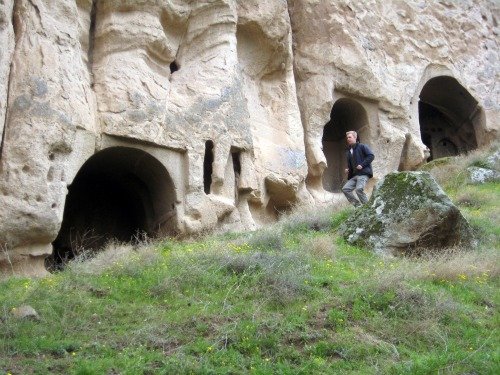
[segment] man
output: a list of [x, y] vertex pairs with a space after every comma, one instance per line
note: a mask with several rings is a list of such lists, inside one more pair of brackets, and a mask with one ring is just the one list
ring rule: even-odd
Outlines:
[[[357, 133], [354, 131], [348, 131], [346, 134], [346, 140], [348, 147], [346, 154], [348, 168], [344, 170], [348, 175], [348, 180], [342, 189], [343, 192], [349, 202], [355, 206], [359, 206], [366, 203], [368, 199], [364, 191], [364, 188], [369, 178], [373, 177], [373, 173], [371, 163], [374, 159], [374, 154], [367, 145], [357, 142]], [[355, 190], [359, 201], [353, 193], [353, 190]]]

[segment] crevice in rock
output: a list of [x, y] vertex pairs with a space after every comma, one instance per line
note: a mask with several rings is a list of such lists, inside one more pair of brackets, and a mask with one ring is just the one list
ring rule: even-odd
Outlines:
[[34, 1], [30, 0], [29, 1], [29, 3], [33, 6], [36, 11], [38, 17], [41, 21], [41, 17], [40, 10], [36, 4], [32, 2]]
[[19, 10], [19, 0], [14, 0], [12, 14], [12, 23], [14, 35], [14, 44], [13, 53], [9, 68], [9, 73], [7, 82], [6, 99], [6, 104], [4, 117], [2, 120], [4, 124], [3, 130], [1, 135], [0, 146], [0, 159], [2, 158], [5, 139], [6, 134], [7, 130], [8, 118], [9, 118], [8, 113], [10, 106], [10, 94], [11, 82], [13, 78], [12, 74], [13, 70], [13, 57], [15, 52], [17, 48], [17, 44], [21, 33], [20, 30], [21, 26], [20, 19], [18, 14]]
[[19, 0], [14, 0], [13, 6], [12, 17], [12, 23], [14, 35], [14, 40], [15, 42], [14, 51], [17, 44], [19, 37], [21, 33], [21, 24], [19, 14]]
[[98, 0], [92, 0], [92, 6], [90, 16], [90, 25], [89, 32], [88, 51], [87, 53], [88, 57], [88, 69], [90, 73], [91, 79], [91, 87], [95, 86], [94, 85], [93, 68], [94, 55], [95, 39], [96, 19], [97, 13]]

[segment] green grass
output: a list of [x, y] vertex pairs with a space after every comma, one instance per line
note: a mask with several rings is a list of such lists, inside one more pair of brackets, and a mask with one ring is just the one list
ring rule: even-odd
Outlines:
[[[451, 187], [448, 192], [480, 235], [481, 242], [477, 249], [453, 249], [416, 258], [382, 258], [362, 249], [350, 246], [337, 236], [336, 229], [347, 216], [350, 209], [292, 216], [266, 230], [238, 235], [231, 234], [184, 242], [169, 241], [136, 249], [115, 245], [92, 259], [76, 261], [65, 270], [42, 279], [13, 278], [0, 283], [0, 372], [16, 374], [386, 374], [496, 374], [500, 372], [499, 292], [499, 183], [489, 183], [478, 186]], [[23, 305], [31, 305], [41, 317], [37, 320], [15, 319], [10, 310]]]

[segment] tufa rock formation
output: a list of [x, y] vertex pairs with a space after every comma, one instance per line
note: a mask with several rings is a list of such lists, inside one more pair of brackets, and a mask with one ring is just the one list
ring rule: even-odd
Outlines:
[[375, 180], [395, 170], [411, 170], [430, 158], [446, 156], [472, 149], [498, 136], [498, 5], [494, 0], [434, 1], [222, 0], [183, 1], [179, 0], [0, 0], [0, 267], [2, 273], [43, 274], [45, 257], [52, 255], [56, 262], [71, 256], [77, 248], [97, 248], [112, 237], [126, 242], [140, 233], [151, 236], [201, 232], [211, 228], [250, 230], [276, 219], [279, 213], [297, 203], [324, 203], [339, 198], [343, 178], [342, 151], [345, 130], [356, 130], [376, 153]]
[[341, 225], [340, 232], [349, 243], [365, 246], [374, 249], [377, 253], [388, 254], [409, 253], [424, 248], [436, 249], [460, 245], [465, 246], [472, 246], [474, 242], [472, 229], [459, 210], [446, 195], [428, 172], [398, 172], [389, 174], [382, 179], [376, 186], [368, 203], [358, 209]]

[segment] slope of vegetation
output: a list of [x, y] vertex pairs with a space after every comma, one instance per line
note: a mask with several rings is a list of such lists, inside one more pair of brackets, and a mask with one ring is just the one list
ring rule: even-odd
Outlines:
[[[63, 271], [41, 279], [13, 278], [0, 283], [0, 371], [10, 374], [326, 374], [334, 373], [378, 374], [496, 374], [500, 372], [499, 311], [499, 184], [466, 185], [464, 168], [484, 156], [476, 154], [430, 168], [476, 230], [480, 243], [476, 249], [450, 249], [416, 258], [381, 258], [364, 249], [348, 246], [336, 233], [336, 229], [349, 213], [351, 208], [300, 209], [274, 226], [254, 233], [221, 235], [186, 241], [167, 240], [136, 247], [112, 244], [95, 258], [75, 260]], [[17, 319], [11, 310], [29, 304], [39, 313], [39, 319]]]

